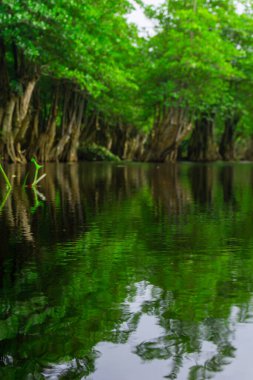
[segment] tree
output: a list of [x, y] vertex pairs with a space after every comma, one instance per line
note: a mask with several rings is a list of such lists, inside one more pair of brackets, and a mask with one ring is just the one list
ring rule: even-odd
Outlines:
[[147, 85], [145, 93], [149, 97], [147, 100], [148, 106], [154, 110], [152, 116], [154, 121], [149, 153], [147, 159], [164, 161], [176, 159], [178, 146], [192, 128], [196, 119], [211, 118], [213, 111], [219, 104], [227, 91], [229, 78], [239, 78], [241, 74], [232, 62], [242, 55], [234, 43], [228, 39], [224, 38], [224, 15], [233, 17], [236, 8], [231, 1], [211, 3], [204, 1], [195, 2], [191, 1], [184, 2], [170, 1], [164, 5], [156, 16], [160, 23], [158, 33], [146, 43], [149, 59], [144, 80]]
[[[1, 36], [1, 73], [5, 84], [4, 97], [1, 101], [2, 150], [2, 154], [13, 161], [25, 162], [26, 157], [23, 148], [38, 155], [41, 160], [59, 159], [63, 158], [71, 161], [77, 159], [76, 153], [84, 111], [90, 97], [98, 97], [103, 91], [107, 91], [111, 84], [115, 79], [115, 72], [119, 73], [117, 83], [122, 80], [121, 71], [125, 69], [119, 64], [119, 55], [117, 51], [122, 49], [122, 45], [132, 40], [126, 38], [130, 30], [124, 16], [130, 7], [129, 2], [124, 0], [117, 2], [112, 0], [92, 2], [83, 1], [79, 2], [57, 1], [52, 4], [45, 0], [39, 3], [35, 0], [27, 2], [3, 1], [0, 8]], [[40, 109], [36, 109], [40, 115], [34, 115], [32, 101], [39, 103], [33, 96], [37, 81], [40, 79], [38, 92], [49, 88], [49, 96], [45, 95], [42, 106], [46, 107], [45, 118], [38, 128], [38, 119], [41, 115]], [[41, 136], [38, 146], [32, 147], [28, 137], [34, 135]], [[59, 119], [61, 119], [61, 134], [58, 133]], [[48, 76], [51, 83], [47, 85]], [[34, 116], [36, 123], [31, 121]]]

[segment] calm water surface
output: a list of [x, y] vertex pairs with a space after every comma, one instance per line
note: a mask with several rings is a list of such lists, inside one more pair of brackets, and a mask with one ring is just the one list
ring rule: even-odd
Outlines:
[[7, 170], [14, 183], [13, 191], [9, 195], [1, 181], [0, 190], [0, 378], [5, 380], [40, 379], [134, 380], [193, 379], [249, 380], [253, 378], [253, 164], [216, 165], [197, 165], [187, 164], [169, 165], [80, 163], [71, 165], [63, 164], [45, 166], [47, 176], [36, 192], [31, 189], [22, 190], [21, 186], [27, 167], [9, 166]]

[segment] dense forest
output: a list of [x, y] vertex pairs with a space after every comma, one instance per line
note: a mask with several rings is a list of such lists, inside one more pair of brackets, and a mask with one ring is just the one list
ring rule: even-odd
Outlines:
[[140, 0], [135, 2], [144, 8], [146, 16], [156, 21], [153, 35], [140, 35], [136, 25], [129, 23], [127, 15], [134, 9], [135, 3], [125, 0], [0, 0], [0, 155], [2, 160], [24, 163], [34, 157], [41, 161], [76, 161], [80, 158], [94, 157], [97, 150], [103, 156], [132, 160], [163, 162], [184, 159], [203, 161], [246, 159], [253, 159], [253, 3], [249, 0], [165, 0], [160, 7], [146, 6]]

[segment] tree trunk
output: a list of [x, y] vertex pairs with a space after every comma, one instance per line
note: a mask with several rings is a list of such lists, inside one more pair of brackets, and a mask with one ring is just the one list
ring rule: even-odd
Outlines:
[[36, 79], [30, 83], [28, 83], [27, 88], [23, 96], [19, 97], [13, 94], [7, 102], [2, 112], [2, 124], [1, 122], [2, 130], [2, 141], [4, 154], [4, 158], [13, 162], [25, 163], [26, 161], [25, 157], [22, 151], [21, 146], [26, 134], [30, 124], [30, 116], [29, 107], [31, 100], [32, 93], [36, 83]]
[[85, 100], [83, 97], [79, 97], [78, 103], [75, 114], [75, 120], [74, 120], [71, 132], [71, 137], [69, 141], [69, 145], [67, 155], [67, 161], [71, 162], [75, 162], [78, 161], [78, 153], [77, 153], [79, 145], [79, 141], [81, 132], [81, 125], [84, 112]]
[[36, 83], [38, 74], [35, 72], [35, 66], [25, 62], [23, 53], [19, 51], [14, 43], [12, 45], [13, 49], [7, 51], [13, 55], [14, 67], [11, 69], [12, 77], [18, 85], [16, 89], [11, 90], [8, 69], [5, 56], [6, 55], [4, 41], [0, 37], [0, 86], [1, 90], [0, 97], [0, 127], [2, 131], [1, 142], [2, 147], [1, 148], [4, 158], [16, 162], [27, 162], [22, 151], [22, 142], [24, 141], [26, 133], [29, 127], [30, 119], [30, 106], [31, 100]]
[[71, 139], [70, 140], [70, 144], [67, 155], [67, 161], [70, 162], [77, 162], [78, 160], [78, 156], [77, 152], [79, 144], [80, 132], [80, 125], [77, 125], [72, 133]]
[[235, 158], [234, 151], [234, 139], [235, 129], [237, 124], [239, 120], [239, 118], [235, 117], [231, 117], [226, 119], [223, 133], [220, 144], [219, 151], [222, 158], [227, 161], [236, 159]]
[[35, 148], [38, 143], [39, 137], [39, 126], [40, 112], [40, 108], [39, 97], [35, 96], [36, 99], [34, 103], [33, 101], [33, 112], [31, 116], [29, 132], [27, 139], [27, 149], [26, 153], [27, 159], [31, 159], [35, 154]]
[[[1, 88], [0, 95], [0, 108], [3, 108], [8, 97], [9, 93], [9, 79], [6, 61], [5, 57], [6, 53], [5, 49], [5, 45], [2, 39], [0, 37], [0, 90]], [[0, 122], [1, 124], [1, 119]]]
[[213, 120], [210, 120], [205, 114], [197, 121], [190, 140], [188, 150], [188, 156], [189, 160], [206, 162], [213, 161], [219, 159], [218, 147], [214, 139], [214, 125]]
[[244, 155], [244, 159], [246, 160], [253, 161], [253, 137], [252, 135], [249, 139], [247, 146], [247, 148]]
[[2, 124], [2, 122], [4, 114], [4, 110], [0, 105], [0, 127]]
[[147, 140], [147, 135], [143, 134], [138, 131], [134, 129], [133, 128], [132, 133], [132, 134], [127, 137], [124, 143], [124, 147], [122, 159], [125, 160], [141, 160], [142, 157], [144, 153], [144, 147]]
[[49, 161], [51, 157], [51, 151], [55, 142], [56, 132], [56, 124], [58, 112], [59, 90], [58, 86], [57, 85], [55, 92], [51, 109], [50, 114], [48, 118], [46, 130], [40, 137], [37, 148], [35, 148], [36, 155], [39, 161], [46, 162], [44, 161]]
[[14, 139], [12, 131], [13, 118], [16, 100], [14, 96], [7, 102], [4, 112], [2, 124], [2, 141], [3, 147], [2, 151], [3, 153], [3, 157], [5, 160], [9, 160], [9, 159], [14, 162], [16, 162], [16, 156], [14, 146]]
[[174, 108], [166, 109], [164, 106], [161, 111], [161, 107], [158, 107], [153, 130], [149, 143], [149, 147], [145, 153], [143, 158], [146, 161], [163, 162], [175, 162], [177, 158], [178, 147], [183, 140], [192, 129], [192, 125], [187, 114], [187, 110], [185, 110], [178, 108]]
[[24, 121], [27, 116], [28, 111], [30, 104], [32, 96], [37, 80], [36, 78], [33, 79], [27, 83], [24, 93], [21, 97], [17, 98], [16, 111], [16, 115], [14, 135], [17, 136], [22, 126], [22, 122]]
[[63, 124], [62, 129], [63, 133], [62, 136], [52, 151], [51, 158], [53, 160], [64, 160], [73, 162], [78, 160], [77, 150], [78, 150], [79, 143], [81, 131], [81, 127], [83, 116], [85, 104], [85, 99], [82, 94], [75, 92], [73, 96], [69, 98], [69, 107], [66, 108], [66, 114], [63, 115]]

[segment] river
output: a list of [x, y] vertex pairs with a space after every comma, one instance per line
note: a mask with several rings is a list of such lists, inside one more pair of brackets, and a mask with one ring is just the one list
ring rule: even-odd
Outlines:
[[0, 378], [10, 380], [51, 379], [123, 380], [202, 379], [233, 380], [253, 378], [252, 352], [253, 346], [253, 164], [196, 164], [81, 163], [77, 164], [47, 164], [43, 170], [47, 175], [36, 189], [21, 187], [28, 167], [9, 165], [6, 171], [13, 182], [13, 190], [8, 193], [2, 181], [0, 191]]

